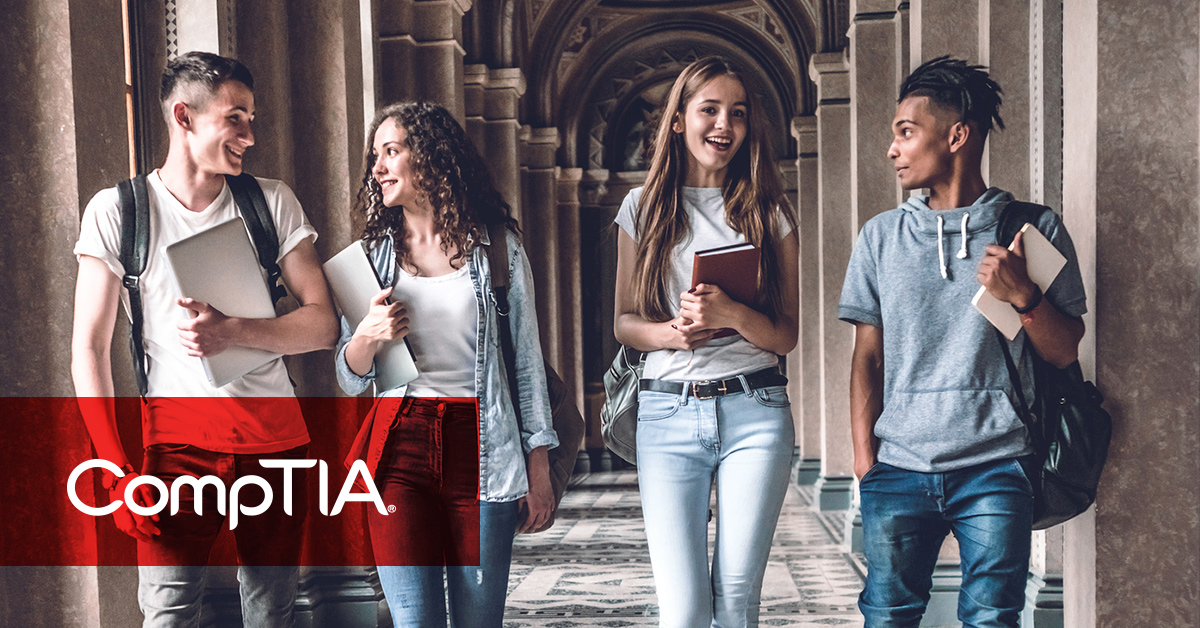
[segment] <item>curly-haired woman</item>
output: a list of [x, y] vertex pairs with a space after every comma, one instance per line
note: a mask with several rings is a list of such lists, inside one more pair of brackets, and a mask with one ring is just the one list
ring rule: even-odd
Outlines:
[[[672, 85], [658, 129], [645, 187], [630, 191], [619, 211], [615, 336], [621, 342], [648, 353], [640, 386], [636, 436], [638, 477], [649, 550], [660, 607], [660, 626], [677, 628], [757, 626], [759, 597], [774, 530], [785, 495], [794, 440], [785, 377], [778, 371], [779, 358], [796, 346], [798, 331], [798, 242], [792, 217], [766, 139], [767, 127], [753, 90], [726, 60], [709, 56], [687, 66]], [[691, 283], [695, 251], [749, 242], [760, 249], [757, 298], [751, 304], [734, 301], [719, 285]], [[710, 573], [707, 547], [710, 495], [716, 480], [716, 534]], [[735, 334], [718, 336], [722, 329], [732, 329]]]
[[[386, 516], [368, 507], [369, 528], [381, 583], [396, 626], [445, 627], [447, 616], [443, 566], [452, 623], [457, 628], [501, 626], [514, 532], [536, 529], [547, 519], [553, 505], [546, 451], [558, 444], [550, 416], [529, 265], [508, 207], [494, 187], [483, 161], [451, 114], [438, 105], [403, 102], [378, 111], [368, 135], [364, 175], [355, 212], [365, 213], [363, 239], [385, 289], [375, 295], [368, 314], [353, 331], [344, 319], [336, 361], [339, 384], [349, 394], [360, 394], [374, 378], [373, 358], [380, 347], [407, 338], [421, 372], [407, 387], [377, 391], [376, 409], [363, 429], [387, 436], [362, 457], [378, 461], [373, 475], [385, 503], [397, 508]], [[509, 321], [500, 323], [490, 293], [489, 246], [506, 246], [511, 281]], [[518, 425], [502, 364], [497, 325], [511, 324], [522, 420]], [[489, 242], [488, 225], [506, 224], [506, 242]]]

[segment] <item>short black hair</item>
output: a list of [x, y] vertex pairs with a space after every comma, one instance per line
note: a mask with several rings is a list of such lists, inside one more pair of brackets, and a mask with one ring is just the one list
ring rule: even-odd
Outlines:
[[[179, 90], [192, 86], [200, 87], [199, 93], [191, 94], [192, 98], [212, 97], [224, 82], [232, 80], [240, 82], [253, 92], [254, 84], [252, 75], [248, 68], [237, 60], [206, 52], [192, 51], [178, 56], [169, 62], [163, 72], [161, 82], [160, 99], [166, 118], [170, 118], [169, 106]], [[205, 99], [201, 102], [187, 102], [199, 108], [208, 103]]]
[[1004, 129], [1004, 124], [999, 112], [1003, 91], [999, 84], [989, 76], [984, 66], [971, 65], [964, 61], [946, 56], [941, 56], [924, 63], [914, 70], [902, 83], [898, 103], [910, 97], [924, 96], [929, 98], [932, 102], [958, 114], [959, 121], [975, 124], [985, 138], [994, 125], [1000, 129]]

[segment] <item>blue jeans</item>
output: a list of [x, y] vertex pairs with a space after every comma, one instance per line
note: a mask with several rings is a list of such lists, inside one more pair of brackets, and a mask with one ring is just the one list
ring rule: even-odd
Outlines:
[[932, 575], [945, 534], [953, 533], [959, 543], [962, 577], [957, 616], [966, 628], [1017, 628], [1025, 600], [1025, 589], [1029, 565], [1033, 501], [1031, 483], [1019, 460], [1010, 458], [947, 472], [923, 473], [908, 471], [878, 462], [860, 481], [864, 550], [868, 565], [868, 578], [858, 603], [867, 628], [917, 628], [930, 598]]
[[504, 502], [479, 502], [480, 552], [478, 566], [449, 566], [444, 568], [446, 588], [443, 587], [443, 566], [378, 566], [379, 579], [392, 615], [393, 624], [398, 628], [445, 628], [447, 619], [446, 596], [448, 587], [451, 624], [456, 628], [502, 627], [513, 541], [519, 516], [518, 501]]
[[[786, 493], [795, 434], [785, 387], [781, 386], [707, 399], [650, 391], [639, 392], [637, 436], [637, 466], [642, 507], [660, 611], [660, 627], [683, 628], [757, 626], [759, 597], [775, 528]], [[714, 477], [717, 483], [715, 544], [710, 575], [707, 541], [710, 498]]]

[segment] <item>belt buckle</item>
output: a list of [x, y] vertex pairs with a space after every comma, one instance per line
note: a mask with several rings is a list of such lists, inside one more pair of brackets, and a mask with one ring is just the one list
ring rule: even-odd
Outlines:
[[[691, 385], [693, 396], [699, 400], [709, 400], [719, 396], [726, 395], [728, 392], [725, 380], [703, 380], [694, 382]], [[702, 395], [700, 392], [700, 387], [710, 385], [715, 383], [719, 385], [716, 393], [711, 395]]]

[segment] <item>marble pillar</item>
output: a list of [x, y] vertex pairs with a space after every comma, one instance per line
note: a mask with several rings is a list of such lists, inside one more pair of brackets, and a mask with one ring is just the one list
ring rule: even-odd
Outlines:
[[891, 124], [894, 118], [899, 87], [899, 47], [897, 39], [895, 0], [851, 0], [851, 23], [849, 31], [851, 171], [851, 209], [853, 230], [856, 235], [865, 222], [880, 212], [895, 208], [901, 201], [901, 191], [892, 162], [886, 155], [892, 139]]
[[979, 36], [978, 3], [958, 0], [911, 0], [909, 4], [910, 36], [909, 44], [910, 60], [910, 71], [926, 61], [942, 55], [947, 55], [977, 63], [979, 51]]
[[482, 64], [465, 65], [464, 98], [466, 115], [465, 128], [477, 149], [487, 162], [489, 171], [498, 190], [515, 211], [519, 211], [521, 198], [521, 186], [519, 103], [527, 85], [520, 68], [491, 69]]
[[[1068, 523], [1064, 563], [1066, 624], [1073, 627], [1184, 626], [1200, 624], [1200, 539], [1197, 522], [1200, 517], [1200, 469], [1200, 402], [1195, 393], [1200, 381], [1200, 299], [1196, 284], [1200, 255], [1196, 204], [1200, 189], [1200, 5], [1162, 0], [1130, 4], [1107, 0], [1068, 0], [1064, 6], [1064, 216], [1079, 251], [1094, 318], [1090, 320], [1091, 344], [1083, 356], [1086, 371], [1094, 366], [1096, 383], [1114, 420], [1113, 439], [1092, 518]], [[1094, 578], [1094, 591], [1085, 587]]]
[[855, 232], [850, 213], [851, 202], [850, 89], [848, 60], [843, 53], [818, 53], [810, 58], [809, 72], [818, 89], [817, 134], [819, 159], [818, 172], [819, 292], [820, 310], [819, 318], [821, 366], [821, 472], [816, 484], [815, 508], [822, 510], [846, 510], [850, 507], [853, 476], [853, 459], [849, 415], [849, 378], [853, 339], [853, 327], [839, 320], [837, 316], [839, 298]]
[[446, 107], [461, 121], [465, 115], [463, 92], [464, 77], [462, 35], [462, 16], [471, 6], [471, 0], [381, 0], [377, 9], [377, 31], [379, 39], [379, 56], [378, 63], [380, 82], [377, 91], [380, 104], [413, 100], [437, 102]]
[[523, 242], [530, 261], [535, 283], [537, 310], [543, 349], [551, 365], [561, 373], [563, 368], [564, 331], [561, 324], [564, 303], [562, 299], [560, 278], [562, 269], [559, 262], [558, 178], [555, 161], [559, 140], [559, 130], [555, 127], [524, 129], [521, 165], [522, 191], [521, 226], [524, 232]]
[[818, 190], [819, 186], [818, 141], [817, 116], [799, 116], [792, 119], [791, 132], [797, 143], [797, 216], [799, 235], [799, 339], [797, 347], [789, 357], [789, 395], [800, 425], [797, 431], [797, 444], [800, 449], [800, 459], [795, 470], [797, 483], [803, 485], [815, 484], [820, 474], [821, 434], [822, 415], [821, 410], [820, 297], [819, 250], [820, 246]]
[[979, 5], [980, 34], [978, 63], [987, 66], [990, 75], [1003, 89], [1003, 103], [999, 111], [1005, 122], [1005, 129], [995, 128], [989, 135], [983, 162], [983, 176], [988, 185], [1011, 191], [1018, 199], [1029, 199], [1030, 193], [1031, 117], [1033, 113], [1031, 102], [1031, 4], [1026, 0], [983, 0]]
[[559, 253], [558, 257], [560, 294], [562, 309], [558, 323], [562, 331], [562, 366], [559, 374], [570, 389], [577, 408], [584, 409], [584, 383], [582, 306], [582, 259], [580, 205], [580, 186], [583, 176], [583, 168], [559, 168], [557, 172], [558, 226]]

